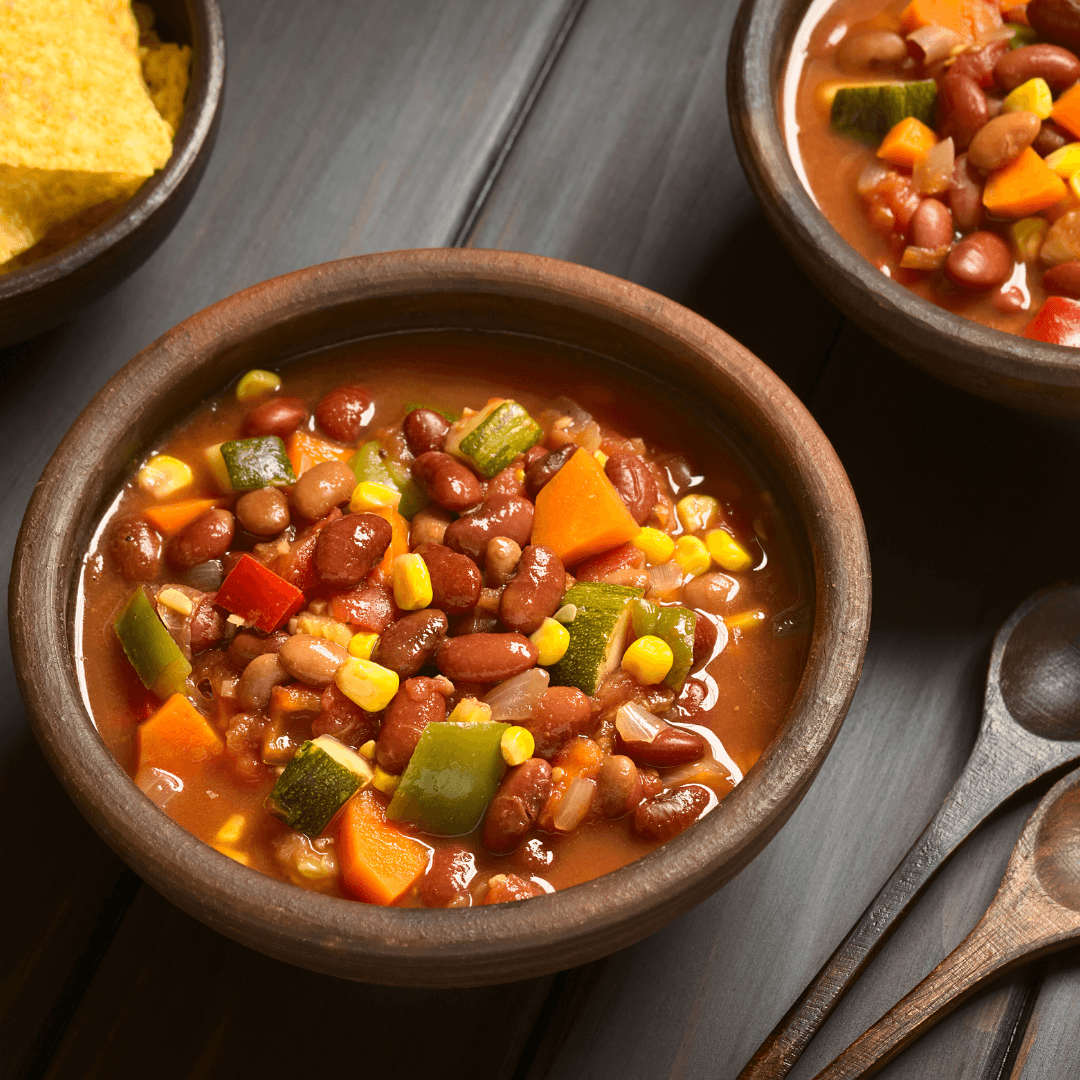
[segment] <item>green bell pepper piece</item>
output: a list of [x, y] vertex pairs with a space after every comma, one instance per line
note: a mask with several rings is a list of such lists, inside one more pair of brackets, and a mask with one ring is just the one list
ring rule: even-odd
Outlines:
[[462, 724], [442, 722], [427, 724], [387, 810], [387, 819], [412, 821], [426, 831], [436, 835], [454, 836], [469, 833], [478, 825], [502, 778], [505, 768], [500, 746], [502, 735], [510, 725], [492, 721]]
[[297, 480], [282, 440], [277, 435], [223, 442], [220, 449], [227, 468], [231, 485], [235, 491], [251, 490], [268, 486], [282, 486], [295, 484]]
[[163, 700], [182, 689], [193, 668], [158, 616], [144, 589], [141, 585], [134, 592], [114, 623], [114, 629], [126, 655], [145, 686]]
[[384, 458], [381, 445], [373, 440], [362, 445], [349, 463], [357, 482], [373, 482], [396, 489], [402, 494], [397, 510], [404, 517], [409, 520], [430, 501], [417, 483], [413, 480], [405, 467], [394, 461]]
[[673, 651], [674, 663], [664, 682], [678, 693], [681, 689], [692, 663], [697, 613], [684, 607], [661, 606], [642, 599], [636, 599], [630, 602], [635, 636], [655, 635], [665, 641]]
[[1031, 27], [1016, 23], [1008, 22], [1004, 26], [1013, 31], [1013, 35], [1008, 44], [1008, 50], [1013, 50], [1034, 44], [1037, 40], [1038, 36], [1037, 32]]

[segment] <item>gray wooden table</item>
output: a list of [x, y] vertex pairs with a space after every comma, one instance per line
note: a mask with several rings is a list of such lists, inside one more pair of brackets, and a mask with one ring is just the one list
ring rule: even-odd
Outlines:
[[[226, 0], [228, 79], [222, 130], [204, 181], [174, 234], [130, 281], [69, 324], [1, 357], [0, 425], [8, 448], [0, 538], [7, 561], [34, 482], [63, 433], [93, 394], [139, 349], [195, 310], [261, 279], [329, 259], [394, 248], [453, 244], [518, 249], [580, 262], [653, 288], [699, 311], [748, 345], [798, 391], [845, 461], [865, 515], [874, 565], [874, 622], [863, 680], [835, 749], [803, 805], [763, 855], [722, 891], [658, 935], [608, 959], [561, 975], [506, 987], [456, 991], [393, 990], [334, 981], [268, 959], [220, 937], [173, 908], [123, 867], [82, 820], [51, 775], [29, 732], [9, 661], [0, 666], [0, 816], [7, 835], [0, 943], [0, 1077], [294, 1077], [733, 1078], [914, 840], [956, 777], [974, 739], [990, 637], [1012, 608], [1036, 587], [1075, 575], [1079, 554], [1080, 426], [1020, 414], [962, 395], [910, 368], [849, 325], [802, 277], [763, 222], [732, 150], [723, 78], [734, 0]], [[887, 1080], [1044, 1080], [1080, 1076], [1080, 953], [1072, 952], [993, 984], [883, 1071]], [[792, 1074], [809, 1078], [965, 936], [994, 892], [1010, 849], [1040, 792], [1009, 804], [952, 861]]]

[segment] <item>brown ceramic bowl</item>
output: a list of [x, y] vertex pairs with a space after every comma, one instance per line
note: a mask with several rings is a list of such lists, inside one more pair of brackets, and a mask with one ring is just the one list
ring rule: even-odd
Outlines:
[[792, 166], [781, 123], [780, 97], [787, 59], [797, 30], [811, 0], [744, 0], [735, 25], [728, 57], [728, 109], [736, 146], [745, 172], [766, 217], [805, 273], [838, 308], [877, 340], [927, 372], [962, 389], [1008, 405], [1054, 415], [1080, 416], [1080, 350], [1034, 341], [986, 327], [930, 303], [881, 274], [840, 236], [814, 203]]
[[[858, 681], [869, 624], [869, 562], [861, 516], [843, 468], [809, 413], [768, 368], [712, 324], [650, 291], [584, 267], [524, 254], [474, 250], [439, 249], [388, 253], [324, 264], [264, 282], [196, 314], [141, 352], [96, 396], [63, 440], [36, 487], [19, 536], [10, 586], [11, 635], [20, 687], [43, 751], [82, 812], [123, 859], [176, 905], [237, 941], [299, 965], [341, 976], [388, 984], [456, 986], [507, 981], [554, 971], [605, 955], [658, 929], [727, 882], [760, 851], [798, 805], [829, 751]], [[99, 518], [146, 447], [182, 415], [244, 370], [374, 334], [433, 327], [475, 328], [528, 334], [596, 351], [598, 367], [617, 373], [622, 365], [659, 376], [731, 432], [783, 504], [814, 581], [814, 625], [806, 667], [784, 728], [739, 786], [699, 823], [642, 859], [590, 882], [521, 903], [453, 910], [388, 909], [324, 896], [261, 875], [221, 855], [163, 815], [136, 787], [100, 740], [80, 693], [73, 647], [76, 590], [81, 560]]]
[[77, 242], [22, 269], [0, 275], [0, 348], [21, 342], [75, 316], [78, 310], [100, 298], [138, 268], [167, 236], [190, 201], [207, 164], [216, 134], [224, 87], [225, 55], [223, 22], [218, 0], [150, 0], [165, 39], [192, 46], [191, 78], [183, 117], [169, 161], [113, 216]]

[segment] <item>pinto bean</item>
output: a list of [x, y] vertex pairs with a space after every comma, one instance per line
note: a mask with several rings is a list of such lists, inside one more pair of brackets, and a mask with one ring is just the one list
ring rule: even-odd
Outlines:
[[949, 202], [955, 225], [962, 232], [968, 232], [978, 227], [982, 220], [983, 210], [982, 198], [983, 194], [983, 180], [970, 164], [965, 153], [955, 159], [949, 191]]
[[437, 680], [426, 677], [407, 678], [386, 708], [378, 738], [376, 751], [378, 764], [389, 773], [398, 774], [405, 769], [426, 726], [433, 722], [442, 722], [446, 716], [446, 699]]
[[1004, 113], [987, 122], [972, 138], [968, 151], [968, 160], [974, 166], [987, 172], [1002, 168], [1017, 159], [1026, 147], [1031, 145], [1040, 130], [1041, 120], [1035, 113], [1021, 110]]
[[579, 447], [575, 444], [569, 444], [559, 449], [549, 452], [538, 458], [527, 467], [525, 482], [526, 491], [530, 499], [535, 500], [539, 492], [566, 463]]
[[963, 238], [952, 250], [946, 258], [945, 267], [946, 276], [958, 287], [974, 291], [992, 289], [1006, 280], [1013, 268], [1013, 258], [1008, 245], [996, 234], [985, 231], [978, 231]]
[[1071, 141], [1072, 137], [1061, 128], [1049, 120], [1043, 120], [1039, 133], [1033, 142], [1032, 147], [1040, 156], [1045, 158]]
[[711, 656], [716, 644], [718, 633], [716, 626], [709, 618], [699, 612], [696, 619], [692, 661], [690, 670], [696, 670], [706, 663]]
[[373, 398], [367, 390], [357, 385], [342, 385], [328, 392], [317, 404], [315, 410], [315, 419], [320, 428], [335, 441], [346, 443], [355, 442], [363, 429], [371, 422], [374, 412]]
[[410, 525], [410, 546], [414, 550], [426, 543], [443, 544], [446, 530], [448, 526], [454, 519], [454, 515], [440, 507], [428, 506], [417, 512], [412, 519]]
[[1065, 47], [1075, 52], [1080, 52], [1080, 4], [1075, 0], [1032, 0], [1025, 10], [1029, 24], [1041, 37]]
[[553, 550], [543, 545], [530, 545], [522, 552], [516, 574], [503, 590], [499, 606], [499, 618], [507, 628], [528, 635], [537, 630], [546, 618], [551, 616], [558, 608], [566, 587], [566, 575], [562, 562]]
[[518, 722], [533, 734], [535, 742], [535, 755], [551, 760], [573, 736], [589, 733], [595, 724], [594, 701], [575, 687], [556, 686], [548, 688], [534, 707], [532, 716]]
[[436, 663], [440, 672], [452, 680], [461, 680], [483, 683], [501, 682], [534, 667], [538, 657], [538, 648], [526, 637], [517, 633], [477, 633], [444, 640], [436, 655]]
[[485, 501], [474, 511], [456, 520], [447, 528], [444, 539], [447, 546], [479, 563], [484, 557], [488, 544], [493, 537], [505, 536], [522, 547], [528, 544], [532, 529], [534, 509], [532, 503], [513, 496], [495, 495]]
[[274, 487], [266, 487], [247, 492], [238, 499], [235, 510], [237, 518], [244, 529], [256, 536], [265, 537], [275, 536], [288, 527], [290, 520], [288, 501], [279, 489]]
[[131, 515], [116, 520], [109, 527], [106, 548], [110, 562], [123, 578], [133, 581], [152, 581], [161, 568], [162, 550], [162, 538], [141, 516]]
[[927, 198], [922, 201], [912, 218], [910, 225], [910, 242], [917, 247], [935, 249], [948, 246], [953, 241], [953, 225], [951, 212], [944, 204], [934, 198]]
[[336, 643], [306, 634], [294, 634], [280, 646], [277, 656], [282, 666], [293, 678], [310, 686], [325, 687], [333, 681], [335, 672], [349, 657], [347, 650]]
[[1052, 44], [1035, 44], [1005, 52], [995, 64], [994, 75], [996, 83], [1007, 93], [1033, 78], [1042, 78], [1047, 84], [1055, 97], [1080, 80], [1080, 59], [1068, 50]]
[[603, 815], [608, 818], [617, 818], [631, 812], [640, 802], [643, 796], [643, 787], [637, 766], [629, 757], [622, 755], [611, 755], [606, 757], [601, 767], [597, 783], [596, 801]]
[[432, 409], [415, 409], [404, 418], [402, 428], [409, 449], [413, 455], [417, 457], [427, 452], [442, 451], [450, 425], [447, 420]]
[[447, 510], [459, 513], [476, 506], [483, 498], [483, 487], [477, 476], [463, 464], [449, 455], [438, 451], [431, 451], [418, 456], [413, 462], [411, 468], [413, 477], [433, 502]]
[[315, 546], [313, 564], [315, 574], [323, 583], [339, 588], [350, 588], [356, 586], [382, 557], [392, 538], [392, 528], [384, 518], [368, 513], [346, 515], [328, 524], [320, 530]]
[[283, 685], [290, 681], [290, 677], [274, 652], [266, 652], [252, 659], [244, 669], [237, 686], [237, 702], [242, 710], [254, 712], [264, 709], [269, 702], [271, 692], [274, 686]]
[[263, 636], [249, 630], [240, 630], [229, 644], [227, 658], [234, 667], [242, 670], [255, 658], [266, 653], [276, 653], [289, 635], [283, 631], [277, 631], [267, 636]]
[[293, 490], [293, 504], [300, 516], [313, 520], [324, 517], [334, 507], [345, 503], [350, 497], [356, 485], [356, 479], [351, 469], [342, 461], [329, 461], [316, 464], [301, 475]]
[[458, 843], [451, 843], [434, 849], [430, 866], [418, 885], [418, 897], [427, 908], [438, 908], [466, 906], [472, 903], [468, 887], [477, 872], [474, 854]]
[[482, 586], [481, 576], [478, 568], [472, 560], [441, 545], [426, 542], [416, 549], [427, 565], [431, 580], [432, 592], [432, 606], [443, 611], [448, 615], [462, 614], [474, 608], [479, 600]]
[[1047, 269], [1043, 276], [1043, 287], [1049, 295], [1054, 295], [1080, 299], [1080, 261], [1072, 260]]
[[482, 905], [519, 901], [542, 895], [545, 889], [536, 882], [524, 879], [513, 873], [495, 875], [488, 879], [487, 890], [482, 901]]
[[507, 537], [497, 536], [488, 541], [484, 557], [485, 577], [490, 587], [504, 586], [513, 575], [521, 558], [521, 547], [513, 540]]
[[665, 793], [651, 801], [643, 801], [633, 812], [631, 820], [631, 830], [634, 836], [642, 840], [667, 841], [682, 832], [697, 820], [708, 807], [712, 799], [710, 792], [700, 785], [686, 785]]
[[270, 399], [258, 405], [247, 414], [244, 424], [244, 432], [247, 437], [276, 436], [285, 439], [307, 420], [309, 413], [306, 403], [298, 397], [283, 396]]
[[898, 71], [908, 58], [907, 44], [901, 36], [891, 31], [873, 30], [846, 34], [835, 51], [836, 63], [847, 73], [860, 75]]
[[650, 742], [624, 740], [621, 734], [617, 734], [616, 743], [620, 752], [632, 758], [637, 764], [663, 768], [692, 763], [699, 760], [707, 752], [707, 744], [704, 738], [695, 732], [675, 727], [669, 727], [662, 731]]
[[482, 830], [482, 840], [487, 849], [496, 854], [506, 854], [514, 850], [535, 824], [550, 794], [552, 779], [551, 766], [543, 758], [533, 757], [509, 771], [500, 784], [485, 814]]
[[311, 731], [313, 739], [326, 733], [355, 749], [377, 736], [379, 714], [368, 713], [349, 699], [334, 683], [330, 683], [323, 692], [321, 699], [322, 711], [311, 720]]
[[937, 127], [943, 138], [953, 137], [956, 152], [966, 151], [977, 132], [988, 122], [989, 118], [986, 96], [975, 80], [963, 74], [957, 74], [950, 71], [939, 81], [938, 98]]
[[209, 560], [221, 558], [227, 551], [235, 533], [235, 519], [230, 511], [222, 509], [211, 509], [180, 530], [168, 543], [166, 554], [170, 567], [182, 572]]
[[192, 654], [197, 654], [219, 644], [225, 636], [227, 624], [225, 619], [214, 605], [216, 593], [206, 593], [195, 600], [189, 621], [190, 647]]
[[605, 474], [626, 504], [636, 524], [643, 525], [650, 515], [659, 497], [658, 485], [642, 456], [636, 454], [616, 451], [609, 456], [604, 468]]
[[442, 611], [430, 608], [405, 616], [393, 623], [382, 632], [373, 652], [372, 660], [394, 671], [403, 679], [414, 675], [431, 660], [446, 634], [448, 624], [446, 616]]

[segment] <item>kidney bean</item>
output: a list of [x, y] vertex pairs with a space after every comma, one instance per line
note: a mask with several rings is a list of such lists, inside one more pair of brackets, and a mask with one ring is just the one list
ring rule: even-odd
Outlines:
[[410, 545], [413, 550], [426, 543], [443, 544], [446, 530], [448, 526], [454, 519], [454, 515], [440, 507], [428, 506], [417, 512], [412, 519], [410, 525]]
[[534, 509], [532, 503], [513, 496], [495, 495], [485, 501], [474, 511], [456, 520], [447, 528], [444, 539], [447, 546], [479, 563], [485, 556], [488, 544], [493, 537], [502, 536], [509, 538], [522, 547], [528, 544], [532, 529]]
[[1055, 97], [1080, 80], [1080, 59], [1068, 50], [1052, 44], [1035, 44], [1006, 52], [996, 63], [994, 70], [995, 80], [1005, 92], [1009, 92], [1033, 78], [1042, 78], [1047, 84]]
[[430, 608], [405, 616], [393, 623], [382, 632], [372, 655], [374, 661], [394, 671], [402, 678], [413, 676], [434, 656], [445, 636], [448, 625], [446, 616], [442, 611]]
[[576, 570], [577, 581], [601, 582], [629, 587], [644, 587], [647, 582], [647, 575], [644, 554], [630, 542], [592, 557], [579, 564]]
[[350, 592], [335, 596], [331, 602], [331, 612], [334, 618], [346, 623], [360, 631], [372, 633], [382, 633], [394, 620], [398, 613], [390, 591], [378, 586], [365, 586]]
[[988, 116], [989, 119], [993, 119], [1001, 115], [1004, 107], [1004, 98], [995, 94], [989, 93], [986, 96]]
[[975, 80], [964, 75], [950, 72], [939, 81], [938, 98], [937, 128], [943, 138], [953, 137], [956, 152], [967, 150], [974, 136], [988, 121], [989, 117], [986, 97]]
[[686, 785], [663, 794], [652, 801], [645, 800], [634, 810], [631, 820], [631, 830], [634, 836], [641, 840], [667, 841], [682, 832], [697, 820], [710, 804], [713, 798], [707, 789], [698, 785]]
[[448, 615], [462, 614], [474, 608], [479, 600], [482, 586], [481, 576], [478, 568], [472, 560], [442, 545], [426, 543], [415, 549], [427, 565], [431, 579], [432, 597], [431, 605], [444, 611]]
[[641, 526], [648, 518], [657, 502], [659, 493], [657, 484], [645, 461], [638, 454], [616, 451], [609, 456], [604, 468], [605, 474], [622, 498], [636, 523]]
[[507, 628], [528, 635], [537, 630], [546, 618], [551, 616], [558, 608], [566, 587], [566, 575], [562, 562], [553, 550], [543, 545], [531, 545], [526, 547], [519, 560], [516, 574], [503, 590], [499, 606], [499, 618]]
[[106, 549], [111, 564], [123, 578], [133, 581], [151, 581], [160, 571], [162, 552], [162, 541], [160, 536], [142, 517], [132, 515], [114, 521], [109, 528]]
[[984, 46], [981, 50], [964, 52], [955, 60], [948, 73], [961, 74], [975, 80], [982, 90], [987, 90], [994, 86], [994, 68], [998, 60], [1008, 49], [1006, 41], [996, 41]]
[[264, 487], [244, 494], [238, 499], [235, 510], [237, 518], [244, 529], [257, 536], [264, 537], [275, 536], [284, 530], [291, 522], [287, 500], [279, 489], [272, 487]]
[[535, 500], [539, 492], [566, 463], [579, 447], [575, 444], [569, 444], [559, 449], [549, 452], [538, 458], [527, 467], [525, 482], [526, 491], [530, 499]]
[[936, 249], [950, 245], [953, 239], [953, 225], [951, 212], [944, 204], [933, 198], [927, 198], [921, 202], [911, 221], [909, 235], [911, 244], [921, 248]]
[[498, 620], [495, 615], [479, 608], [455, 619], [449, 631], [449, 636], [456, 637], [480, 633], [491, 633], [496, 631], [498, 627]]
[[323, 583], [339, 588], [350, 588], [356, 586], [382, 557], [392, 538], [392, 528], [384, 518], [368, 513], [346, 515], [328, 524], [319, 532], [314, 551], [313, 566], [315, 574]]
[[978, 227], [982, 220], [983, 210], [982, 198], [983, 194], [983, 183], [981, 177], [970, 164], [965, 153], [955, 159], [952, 177], [949, 190], [949, 202], [955, 225], [961, 232], [967, 232]]
[[605, 818], [618, 818], [630, 813], [641, 802], [643, 795], [643, 785], [636, 765], [629, 757], [622, 755], [611, 755], [606, 757], [601, 767], [597, 782], [596, 804]]
[[448, 421], [438, 413], [429, 409], [415, 409], [405, 417], [402, 425], [403, 433], [410, 451], [416, 457], [425, 453], [442, 450], [450, 427]]
[[342, 461], [328, 461], [316, 464], [301, 475], [294, 488], [292, 497], [295, 508], [302, 517], [314, 520], [325, 516], [332, 508], [348, 501], [357, 483], [352, 470]]
[[709, 618], [699, 612], [696, 619], [692, 661], [690, 670], [696, 670], [709, 660], [716, 645], [718, 634], [716, 626]]
[[500, 471], [488, 482], [485, 494], [486, 498], [495, 494], [510, 495], [522, 498], [526, 496], [526, 492], [523, 479], [519, 479], [520, 460]]
[[293, 678], [310, 686], [325, 687], [333, 681], [335, 672], [349, 657], [347, 650], [334, 642], [304, 634], [294, 634], [280, 646], [277, 656], [282, 666]]
[[1041, 156], [1045, 158], [1071, 141], [1072, 137], [1061, 128], [1049, 120], [1043, 120], [1039, 132], [1032, 144], [1032, 148]]
[[663, 768], [693, 763], [703, 757], [708, 748], [705, 739], [698, 733], [675, 727], [668, 727], [660, 732], [651, 742], [630, 741], [617, 734], [616, 744], [621, 752], [632, 758], [637, 764]]
[[850, 74], [867, 74], [897, 71], [908, 60], [908, 50], [906, 42], [899, 34], [882, 29], [846, 34], [835, 51], [835, 59], [841, 69]]
[[483, 498], [483, 488], [479, 479], [463, 464], [449, 455], [438, 451], [431, 451], [418, 456], [413, 462], [411, 468], [413, 477], [433, 502], [447, 510], [459, 513], [476, 506]]
[[309, 415], [306, 403], [298, 397], [283, 396], [270, 399], [258, 405], [247, 414], [244, 424], [244, 432], [247, 437], [276, 436], [285, 439], [301, 424], [305, 422]]
[[1080, 261], [1073, 260], [1056, 265], [1046, 270], [1043, 276], [1043, 286], [1047, 294], [1080, 299]]
[[368, 713], [353, 702], [341, 692], [335, 684], [331, 683], [324, 690], [321, 699], [322, 711], [311, 720], [311, 732], [313, 739], [325, 734], [330, 735], [351, 747], [356, 748], [375, 738], [378, 732], [379, 714]]
[[246, 711], [258, 711], [264, 709], [269, 702], [271, 691], [274, 686], [283, 685], [290, 681], [290, 677], [279, 661], [276, 652], [266, 652], [252, 659], [245, 667], [237, 686], [237, 701], [240, 707]]
[[462, 637], [447, 638], [441, 645], [436, 656], [436, 663], [440, 672], [452, 680], [460, 679], [473, 682], [488, 683], [500, 682], [528, 670], [536, 664], [538, 653], [536, 645], [523, 635], [515, 633], [477, 633]]
[[345, 443], [355, 442], [363, 429], [371, 422], [374, 412], [373, 398], [367, 390], [357, 385], [342, 385], [328, 392], [317, 404], [315, 410], [315, 419], [320, 428], [334, 440]]
[[1041, 37], [1065, 47], [1075, 52], [1080, 52], [1080, 4], [1075, 0], [1033, 0], [1025, 9], [1029, 24]]
[[180, 571], [185, 571], [211, 559], [219, 559], [227, 552], [235, 533], [235, 521], [232, 513], [223, 509], [211, 509], [190, 523], [171, 538], [166, 549], [166, 555], [171, 568]]
[[216, 593], [205, 593], [196, 600], [189, 620], [190, 648], [193, 655], [219, 644], [224, 638], [228, 624], [223, 616], [214, 606]]
[[438, 908], [466, 906], [472, 903], [468, 887], [477, 872], [474, 854], [459, 844], [453, 843], [434, 849], [431, 864], [418, 885], [418, 897], [427, 908]]
[[487, 890], [482, 901], [482, 905], [510, 902], [527, 899], [542, 895], [545, 890], [535, 882], [524, 879], [513, 873], [495, 875], [488, 879]]
[[426, 677], [407, 678], [386, 708], [377, 743], [377, 762], [387, 772], [398, 774], [405, 769], [426, 726], [430, 723], [444, 721], [446, 716], [446, 699], [437, 680]]
[[965, 237], [952, 249], [946, 259], [945, 272], [950, 281], [959, 287], [969, 290], [978, 291], [993, 288], [1005, 281], [1013, 267], [1013, 258], [1008, 245], [996, 234], [980, 230]]
[[506, 774], [487, 809], [482, 825], [482, 840], [487, 849], [496, 854], [506, 854], [514, 850], [535, 824], [551, 792], [552, 774], [549, 762], [537, 757], [532, 757]]
[[527, 874], [545, 875], [555, 861], [555, 854], [539, 837], [532, 837], [516, 848], [511, 859], [515, 868]]
[[277, 631], [267, 636], [263, 636], [251, 630], [240, 630], [229, 644], [227, 655], [229, 661], [236, 669], [243, 669], [258, 656], [268, 652], [276, 653], [289, 635], [283, 631]]
[[1027, 111], [1013, 111], [1002, 114], [987, 122], [974, 136], [968, 149], [968, 160], [973, 166], [988, 172], [999, 169], [1013, 162], [1033, 142], [1039, 131], [1041, 122], [1037, 114]]
[[531, 716], [518, 722], [534, 735], [536, 756], [551, 760], [573, 736], [589, 733], [595, 723], [594, 701], [577, 688], [561, 686], [547, 688], [535, 706]]

